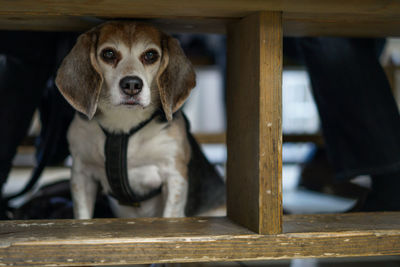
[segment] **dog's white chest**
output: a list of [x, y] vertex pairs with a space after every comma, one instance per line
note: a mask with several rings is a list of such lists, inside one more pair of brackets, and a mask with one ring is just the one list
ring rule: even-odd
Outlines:
[[[127, 169], [130, 187], [136, 194], [143, 195], [159, 187], [167, 184], [167, 179], [174, 179], [175, 167], [175, 158], [181, 151], [177, 140], [164, 129], [166, 125], [153, 121], [129, 138], [127, 150]], [[71, 153], [74, 159], [81, 162], [87, 177], [89, 177], [100, 182], [105, 192], [110, 194], [111, 190], [107, 178], [105, 168], [105, 157], [104, 148], [106, 137], [96, 122], [92, 121], [86, 121], [76, 116], [71, 125], [68, 134]], [[144, 201], [139, 208], [119, 206], [116, 201], [112, 201], [112, 205], [118, 217], [137, 217], [162, 216], [162, 211], [163, 205], [159, 204], [164, 196], [160, 195], [150, 200]]]

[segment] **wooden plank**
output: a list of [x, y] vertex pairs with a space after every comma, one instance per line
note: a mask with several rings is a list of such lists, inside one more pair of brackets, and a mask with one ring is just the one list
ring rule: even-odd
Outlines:
[[155, 0], [151, 1], [143, 0], [112, 0], [96, 1], [94, 5], [93, 1], [70, 1], [66, 0], [52, 1], [19, 0], [19, 1], [0, 0], [0, 29], [16, 30], [85, 31], [101, 20], [113, 18], [149, 19], [149, 21], [170, 32], [205, 32], [224, 33], [226, 24], [234, 19], [238, 19], [259, 11], [283, 11], [283, 27], [285, 36], [316, 36], [320, 35], [331, 36], [400, 36], [400, 2], [395, 0], [388, 1], [368, 0], [361, 3], [355, 0], [347, 1], [324, 0], [326, 1], [312, 0], [223, 0], [216, 1], [212, 0], [195, 1], [191, 0]]
[[83, 17], [61, 16], [38, 16], [26, 15], [20, 16], [4, 15], [0, 15], [0, 30], [24, 30], [47, 31], [76, 31], [78, 32], [87, 30], [97, 25], [103, 21], [94, 17]]
[[[289, 13], [283, 13], [283, 28], [285, 36], [338, 36], [361, 37], [375, 37], [400, 36], [400, 16], [390, 17], [370, 16], [354, 14], [355, 15], [341, 14], [322, 14], [324, 15]], [[106, 20], [97, 17], [51, 16], [26, 15], [22, 14], [14, 15], [0, 15], [0, 30], [23, 30], [46, 31], [85, 31]], [[188, 32], [225, 34], [226, 25], [238, 19], [195, 17], [197, 18], [153, 19], [140, 19], [146, 22], [153, 24], [167, 32], [174, 33], [183, 33]]]
[[[83, 32], [107, 20], [106, 18], [91, 16], [66, 16], [62, 15], [58, 16], [54, 15], [50, 16], [26, 15], [22, 14], [14, 15], [8, 15], [0, 14], [0, 30], [22, 30], [45, 31], [72, 31]], [[153, 19], [137, 17], [138, 18], [131, 18], [137, 20], [152, 24], [169, 33], [185, 33], [189, 32], [204, 33], [211, 33], [224, 34], [225, 30], [226, 24], [234, 20], [232, 19], [197, 18], [173, 18]]]
[[0, 0], [0, 14], [9, 15], [34, 15], [47, 16], [54, 15], [77, 16], [120, 17], [131, 18], [194, 17], [225, 18], [239, 18], [247, 16], [255, 12], [262, 11], [279, 11], [312, 14], [323, 14], [327, 13], [348, 14], [354, 15], [354, 14], [386, 17], [400, 15], [400, 2], [396, 0], [364, 0], [361, 4], [359, 0], [326, 0], [322, 1], [318, 0], [217, 0], [153, 0], [150, 2], [147, 0], [112, 0], [92, 1], [70, 0], [20, 0], [16, 1]]
[[65, 220], [43, 221], [0, 221], [0, 264], [20, 266], [73, 266], [118, 265], [148, 263], [229, 261], [284, 259], [314, 257], [340, 257], [363, 256], [396, 255], [400, 254], [400, 213], [361, 213], [357, 214], [327, 215], [296, 215], [284, 217], [284, 233], [275, 235], [258, 235], [223, 218], [136, 219]]
[[[361, 37], [385, 37], [389, 36], [396, 37], [400, 36], [400, 16], [389, 17], [341, 14], [311, 14], [283, 13], [283, 28], [285, 36], [338, 36]], [[63, 16], [54, 16], [48, 17], [44, 16], [20, 14], [9, 16], [11, 15], [0, 14], [0, 30], [22, 30], [45, 31], [85, 31], [107, 19], [93, 16], [91, 17], [71, 16], [67, 17]], [[183, 33], [188, 32], [224, 34], [226, 25], [235, 20], [224, 18], [220, 19], [199, 17], [194, 18], [154, 19], [144, 19], [140, 17], [133, 18], [134, 19], [139, 19], [157, 26], [167, 32], [174, 33]]]
[[288, 13], [283, 14], [283, 27], [285, 36], [334, 36], [357, 37], [377, 37], [400, 36], [400, 14], [384, 16], [372, 14], [370, 15], [360, 14], [332, 13], [321, 14], [299, 13]]
[[281, 232], [282, 200], [281, 176], [282, 162], [281, 150], [282, 146], [281, 117], [282, 48], [281, 12], [261, 12], [243, 19], [237, 23], [230, 25], [228, 30], [227, 43], [228, 76], [227, 83], [227, 147], [228, 151], [227, 172], [227, 215], [234, 221], [258, 233], [277, 233]]
[[226, 135], [223, 131], [223, 133], [195, 133], [194, 136], [197, 141], [198, 142], [204, 144], [225, 144], [226, 142]]
[[283, 140], [284, 144], [286, 142], [301, 143], [310, 142], [315, 144], [319, 146], [323, 146], [324, 144], [324, 140], [322, 135], [317, 133], [315, 134], [283, 134]]
[[[320, 134], [316, 133], [317, 134], [283, 134], [283, 143], [287, 142], [300, 143], [310, 142], [320, 146], [324, 145], [324, 141], [322, 136]], [[226, 133], [195, 133], [194, 135], [197, 141], [198, 142], [204, 144], [225, 144], [226, 142]]]

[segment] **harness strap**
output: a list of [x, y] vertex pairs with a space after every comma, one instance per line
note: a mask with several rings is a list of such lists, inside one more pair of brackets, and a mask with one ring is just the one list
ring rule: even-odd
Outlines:
[[107, 179], [111, 189], [111, 195], [122, 205], [128, 205], [138, 207], [140, 206], [140, 202], [150, 199], [161, 193], [162, 187], [157, 188], [144, 195], [138, 195], [134, 193], [129, 184], [127, 168], [127, 153], [129, 138], [153, 120], [156, 116], [160, 115], [160, 112], [156, 112], [149, 118], [130, 130], [129, 133], [111, 133], [109, 132], [101, 126], [100, 126], [106, 137], [104, 150], [105, 156], [105, 166]]

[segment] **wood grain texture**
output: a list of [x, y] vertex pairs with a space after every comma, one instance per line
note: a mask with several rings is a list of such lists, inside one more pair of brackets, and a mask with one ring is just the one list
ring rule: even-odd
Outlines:
[[[400, 15], [389, 17], [360, 15], [356, 14], [351, 15], [347, 14], [316, 14], [283, 13], [283, 30], [285, 36], [338, 36], [361, 37], [375, 37], [400, 36]], [[107, 19], [94, 16], [51, 16], [27, 15], [23, 14], [13, 15], [8, 15], [0, 14], [0, 30], [23, 30], [46, 31], [85, 31]], [[170, 33], [180, 33], [184, 32], [201, 33], [210, 33], [225, 34], [227, 24], [237, 20], [236, 18], [210, 18], [206, 17], [184, 18], [178, 18], [144, 19], [138, 16], [131, 19], [138, 19], [153, 24], [163, 30]]]
[[[66, 16], [62, 15], [58, 16], [55, 15], [51, 16], [27, 15], [22, 14], [16, 15], [0, 15], [0, 30], [22, 30], [45, 31], [70, 31], [83, 32], [103, 22], [107, 21], [107, 18], [98, 17], [94, 16]], [[142, 18], [138, 17], [133, 19], [152, 24], [164, 31], [170, 33], [209, 33], [224, 34], [225, 32], [226, 24], [235, 20], [231, 19], [198, 18], [165, 18], [161, 19], [151, 18]]]
[[0, 221], [0, 265], [29, 266], [82, 266], [105, 265], [121, 265], [145, 263], [230, 261], [282, 259], [313, 257], [338, 257], [395, 255], [400, 253], [400, 213], [358, 213], [360, 214], [284, 216], [283, 234], [273, 235], [258, 235], [231, 222], [226, 218], [191, 218], [169, 219], [117, 219], [33, 221]]
[[228, 29], [227, 44], [227, 76], [227, 147], [228, 151], [227, 172], [227, 215], [234, 221], [258, 233], [277, 233], [281, 232], [282, 200], [281, 176], [282, 162], [281, 151], [282, 145], [281, 116], [282, 49], [281, 12], [260, 12], [231, 25]]
[[104, 0], [100, 1], [94, 0], [20, 0], [16, 1], [4, 0], [0, 0], [0, 14], [11, 15], [47, 15], [85, 16], [114, 17], [146, 18], [153, 17], [198, 17], [221, 18], [239, 18], [247, 16], [255, 12], [262, 11], [278, 11], [313, 14], [322, 14], [327, 13], [368, 15], [373, 16], [397, 16], [400, 12], [400, 2], [396, 0], [364, 0], [361, 2], [357, 0], [246, 0], [204, 0], [200, 1], [196, 0], [153, 0], [150, 2], [147, 0]]
[[209, 32], [224, 33], [226, 24], [233, 19], [238, 19], [259, 11], [283, 11], [283, 27], [285, 36], [315, 36], [319, 35], [338, 36], [400, 36], [400, 2], [395, 0], [366, 0], [362, 1], [352, 0], [347, 1], [341, 0], [243, 0], [204, 0], [200, 1], [188, 0], [134, 0], [105, 0], [101, 1], [89, 0], [84, 1], [54, 0], [22, 0], [16, 1], [0, 0], [0, 29], [19, 30], [49, 30], [84, 31], [91, 27], [93, 22], [102, 19], [119, 18], [148, 19], [169, 32]]
[[283, 143], [287, 142], [296, 143], [303, 143], [310, 142], [315, 144], [318, 146], [322, 146], [324, 145], [324, 141], [323, 137], [320, 133], [317, 133], [313, 134], [283, 134]]
[[[283, 134], [283, 143], [288, 142], [297, 143], [301, 143], [310, 142], [320, 146], [324, 145], [324, 141], [322, 135], [318, 133], [314, 134]], [[222, 133], [195, 133], [194, 135], [196, 139], [199, 143], [210, 144], [225, 144], [226, 142], [226, 133], [224, 132]], [[389, 70], [385, 68], [385, 72]], [[387, 74], [389, 76], [388, 72], [386, 72]], [[389, 79], [390, 81], [390, 77], [388, 77]]]
[[84, 31], [89, 29], [97, 25], [103, 21], [94, 17], [83, 17], [61, 16], [22, 16], [0, 15], [0, 30], [24, 30], [47, 31]]
[[195, 133], [194, 136], [197, 141], [198, 142], [204, 144], [225, 144], [226, 142], [226, 135], [223, 131], [223, 133]]
[[319, 14], [301, 13], [294, 13], [286, 12], [283, 16], [283, 20], [284, 36], [332, 36], [359, 37], [377, 37], [400, 36], [400, 13], [393, 15], [388, 15], [384, 16], [373, 14], [369, 15], [361, 14], [331, 13]]

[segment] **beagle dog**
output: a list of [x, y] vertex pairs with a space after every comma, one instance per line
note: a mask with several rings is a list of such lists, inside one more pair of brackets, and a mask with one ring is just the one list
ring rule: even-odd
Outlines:
[[112, 21], [101, 24], [81, 35], [73, 48], [63, 61], [57, 73], [56, 84], [65, 99], [78, 111], [67, 133], [73, 160], [71, 186], [75, 218], [80, 219], [92, 218], [98, 186], [109, 195], [112, 208], [117, 217], [180, 217], [197, 214], [205, 207], [220, 205], [224, 198], [224, 184], [213, 168], [205, 159], [199, 147], [188, 131], [188, 123], [180, 109], [195, 84], [195, 72], [190, 62], [186, 57], [177, 40], [150, 25], [125, 21]]

